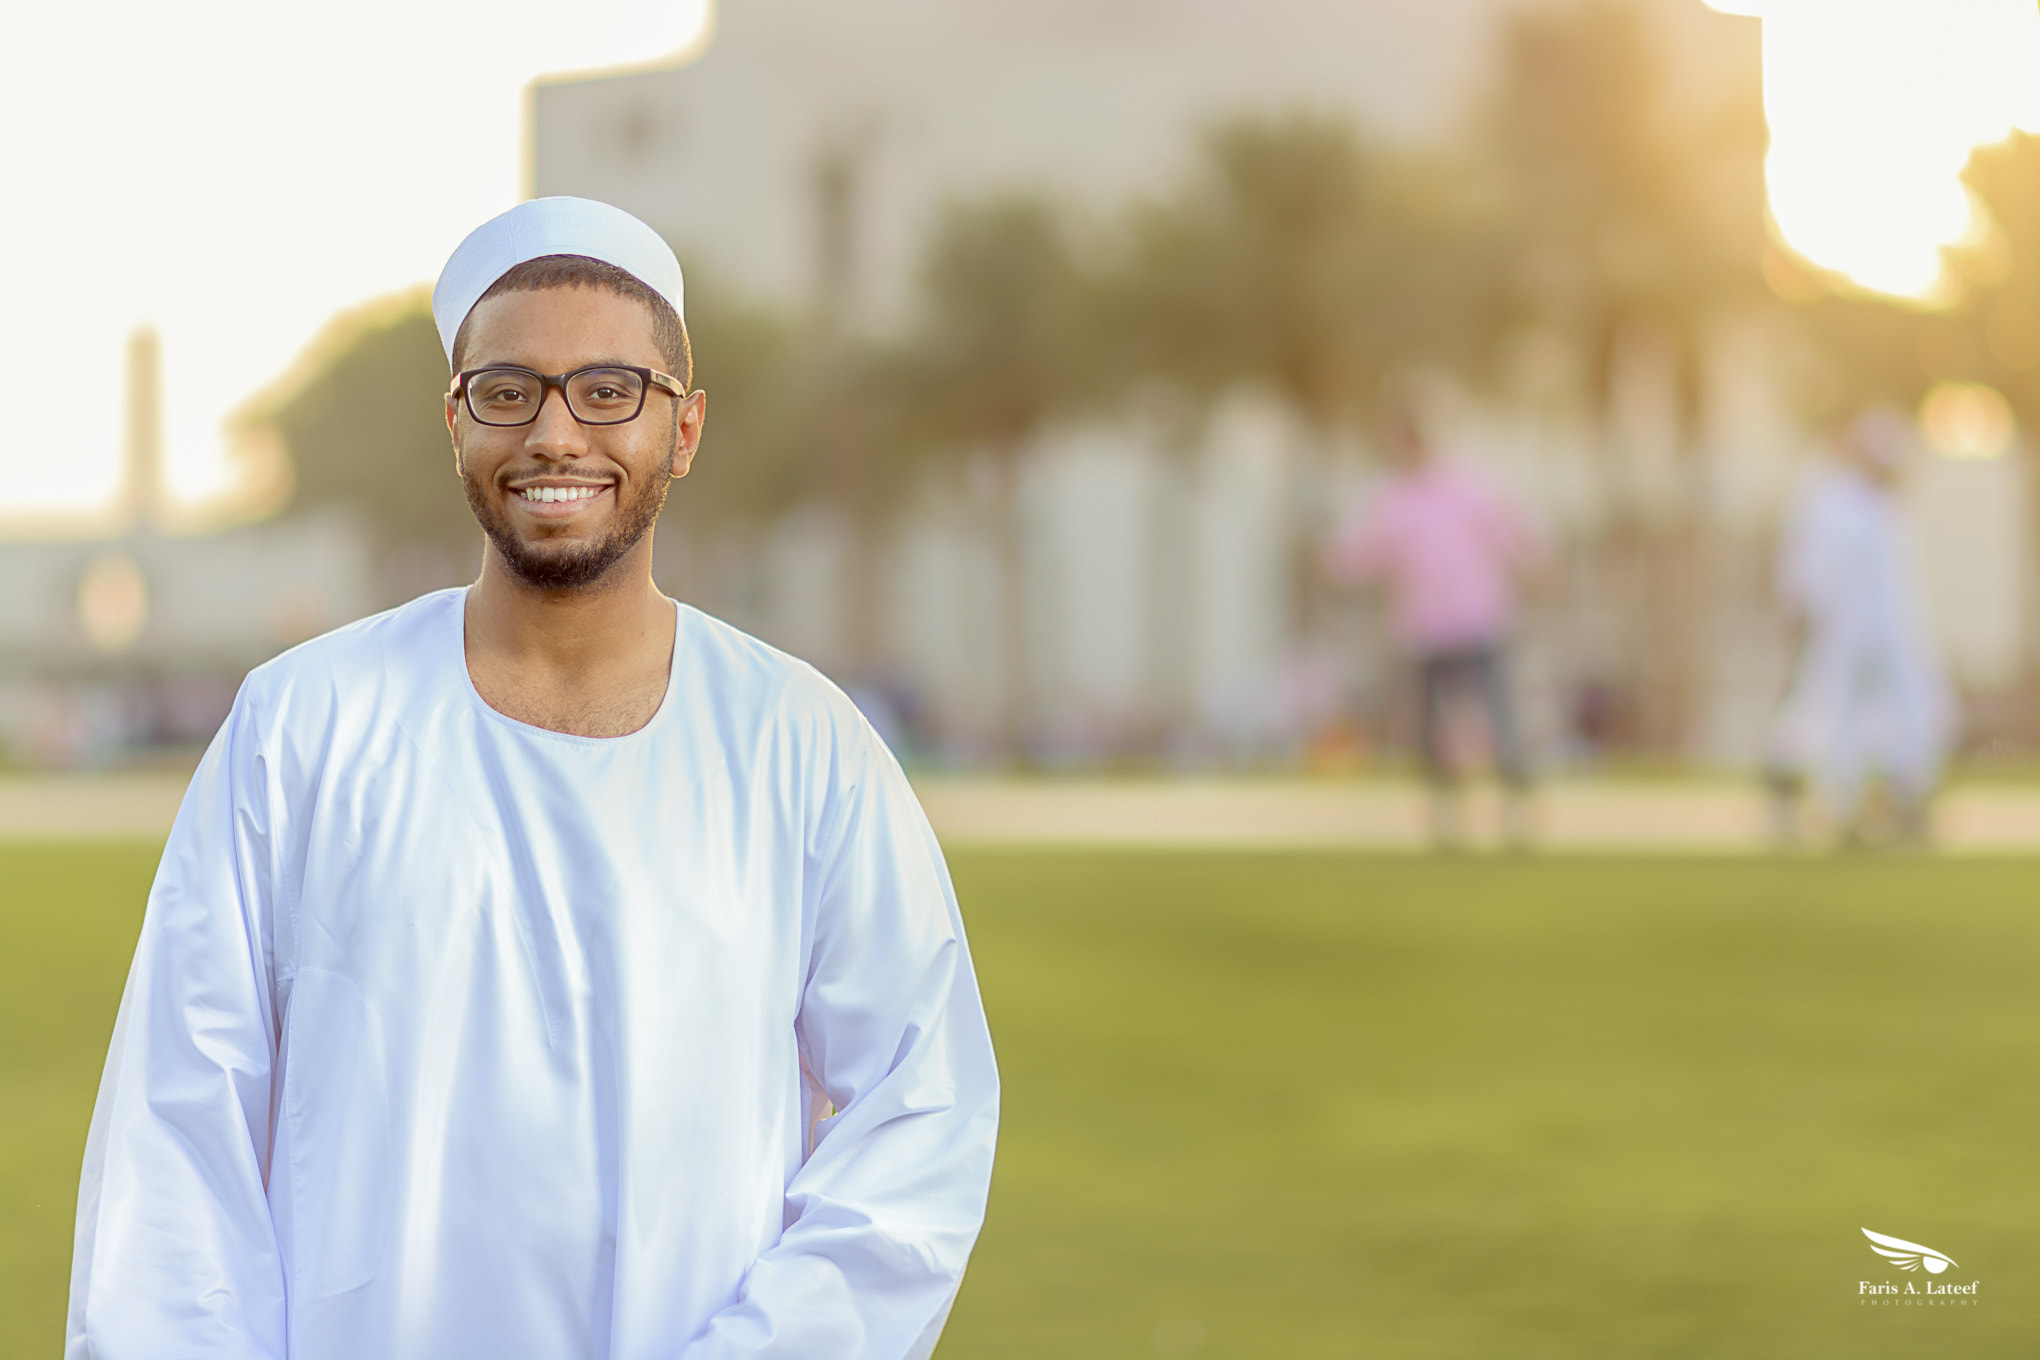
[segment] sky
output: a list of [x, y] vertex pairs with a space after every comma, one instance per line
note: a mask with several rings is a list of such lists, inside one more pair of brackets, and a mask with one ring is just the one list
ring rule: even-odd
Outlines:
[[1958, 176], [1973, 147], [2001, 140], [2015, 129], [2040, 132], [2040, 7], [2031, 0], [1707, 0], [1714, 10], [1761, 17], [1763, 26], [1764, 98], [1771, 139], [1767, 175], [1771, 215], [1786, 244], [1816, 265], [1845, 275], [1864, 288], [1901, 297], [1932, 298], [1941, 279], [1940, 248], [1984, 229], [1987, 219], [1976, 216]]
[[[517, 201], [522, 181], [524, 89], [540, 76], [672, 59], [700, 39], [708, 0], [584, 0], [569, 9], [532, 0], [358, 0], [347, 6], [227, 0], [178, 5], [112, 0], [99, 6], [13, 4], [0, 60], [0, 181], [7, 191], [0, 241], [11, 267], [0, 273], [0, 363], [13, 398], [0, 464], [11, 490], [0, 525], [103, 509], [118, 496], [125, 340], [137, 326], [154, 326], [162, 342], [166, 474], [176, 500], [195, 507], [233, 492], [239, 473], [221, 436], [224, 419], [278, 376], [336, 313], [430, 279], [466, 231]], [[1771, 208], [1784, 241], [1812, 262], [1894, 295], [1930, 295], [1939, 270], [1938, 246], [1978, 229], [1956, 175], [1972, 146], [2040, 125], [2040, 9], [2030, 0], [1709, 0], [1718, 9], [1763, 17]]]
[[0, 464], [13, 491], [0, 519], [102, 507], [118, 493], [125, 342], [136, 326], [153, 325], [162, 340], [166, 475], [178, 500], [197, 503], [231, 492], [237, 472], [220, 435], [224, 418], [277, 376], [338, 311], [431, 279], [465, 232], [518, 201], [522, 179], [524, 88], [538, 75], [651, 62], [679, 53], [699, 35], [706, 0], [580, 0], [570, 8], [528, 0], [493, 0], [486, 6], [439, 0], [353, 0], [345, 7], [256, 0], [116, 0], [98, 5], [10, 4], [0, 49], [0, 155], [0, 248], [10, 266], [0, 273], [0, 365], [11, 400]]

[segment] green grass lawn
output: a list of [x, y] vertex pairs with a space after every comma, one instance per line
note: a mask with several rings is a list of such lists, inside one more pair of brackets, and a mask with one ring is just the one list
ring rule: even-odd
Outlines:
[[0, 846], [0, 1357], [53, 1360], [60, 1356], [80, 1156], [98, 1079], [158, 847], [121, 845], [58, 849]]
[[[941, 1354], [947, 1360], [1375, 1357], [2026, 1356], [2040, 1343], [2040, 1092], [2040, 865], [1912, 859], [1841, 862], [1515, 861], [1308, 855], [968, 854], [954, 859], [1007, 1086], [1000, 1164], [988, 1226]], [[41, 850], [0, 848], [0, 1357], [57, 1354], [78, 1150], [153, 854], [145, 849]], [[1858, 1281], [1921, 1282], [1872, 1255], [1860, 1227], [1931, 1244], [1961, 1264], [1939, 1280], [1983, 1282], [1975, 1308], [1862, 1307]]]

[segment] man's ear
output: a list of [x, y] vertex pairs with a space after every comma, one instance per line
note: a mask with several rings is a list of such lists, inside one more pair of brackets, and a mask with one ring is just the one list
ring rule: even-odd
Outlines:
[[668, 474], [675, 479], [686, 476], [699, 446], [706, 413], [706, 393], [697, 388], [681, 401], [675, 420], [673, 450]]
[[456, 415], [457, 405], [455, 397], [450, 393], [445, 397], [445, 421], [454, 457], [454, 466], [457, 476], [464, 477], [464, 469], [456, 423]]

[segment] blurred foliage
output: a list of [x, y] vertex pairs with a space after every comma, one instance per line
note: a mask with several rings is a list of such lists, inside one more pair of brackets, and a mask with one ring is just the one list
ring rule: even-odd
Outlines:
[[[1511, 16], [1480, 135], [1464, 155], [1380, 148], [1340, 114], [1263, 112], [1208, 126], [1180, 182], [1080, 234], [1056, 202], [1008, 194], [949, 205], [925, 245], [914, 323], [883, 343], [696, 289], [689, 320], [711, 416], [702, 458], [675, 504], [692, 525], [758, 524], [800, 500], [825, 499], [867, 523], [927, 460], [955, 454], [1017, 455], [1033, 431], [1058, 420], [1106, 409], [1158, 381], [1204, 399], [1246, 383], [1272, 390], [1319, 430], [1358, 423], [1387, 374], [1414, 366], [1444, 367], [1486, 380], [1525, 333], [1557, 336], [1577, 361], [1582, 398], [1604, 404], [1617, 346], [1626, 331], [1647, 326], [1672, 344], [1690, 393], [1705, 321], [1722, 307], [1760, 298], [1762, 117], [1754, 89], [1696, 115], [1666, 94], [1665, 61], [1640, 9], [1614, 0], [1586, 0]], [[391, 474], [443, 453], [436, 408], [442, 369], [421, 296], [408, 314], [352, 326], [352, 345], [331, 341], [273, 417], [296, 458], [304, 498], [380, 505]], [[466, 534], [458, 498], [426, 498], [383, 520], [393, 534]]]
[[686, 479], [673, 488], [667, 513], [703, 519], [769, 519], [804, 492], [803, 437], [816, 386], [812, 380], [789, 381], [797, 365], [797, 336], [791, 324], [771, 311], [725, 298], [711, 288], [689, 287], [687, 324], [694, 357], [694, 383], [708, 395], [708, 417], [699, 454]]
[[310, 507], [343, 506], [356, 512], [383, 549], [425, 545], [465, 563], [475, 552], [480, 538], [456, 477], [442, 411], [448, 371], [425, 291], [420, 290], [375, 302], [339, 317], [317, 338], [291, 374], [239, 418], [244, 424], [269, 426], [282, 440], [293, 460], [296, 502]]
[[[456, 477], [442, 411], [448, 369], [423, 290], [377, 301], [334, 320], [286, 376], [236, 417], [243, 426], [268, 428], [282, 440], [295, 469], [295, 504], [307, 508], [341, 507], [353, 511], [374, 539], [392, 578], [381, 583], [392, 602], [423, 589], [469, 579], [481, 539]], [[723, 302], [712, 290], [696, 290], [688, 316], [698, 385], [710, 391], [712, 420], [697, 465], [669, 502], [669, 511], [702, 520], [766, 520], [811, 490], [813, 433], [834, 392], [850, 383], [844, 365], [802, 350], [795, 327], [768, 310]]]
[[[1680, 59], [1646, 6], [1624, 0], [1571, 0], [1514, 12], [1503, 21], [1493, 77], [1468, 136], [1456, 149], [1383, 148], [1339, 113], [1263, 111], [1207, 126], [1185, 171], [1156, 193], [1082, 221], [1052, 199], [1007, 193], [948, 205], [923, 248], [918, 305], [902, 330], [878, 338], [714, 292], [714, 270], [696, 270], [689, 322], [710, 414], [702, 456], [671, 504], [692, 535], [755, 531], [798, 503], [822, 501], [872, 531], [928, 469], [987, 459], [1008, 489], [1036, 430], [1116, 408], [1159, 385], [1201, 404], [1244, 384], [1274, 392], [1316, 431], [1358, 427], [1385, 377], [1413, 367], [1446, 372], [1507, 395], [1519, 392], [1524, 354], [1558, 355], [1558, 398], [1595, 425], [1604, 419], [1627, 344], [1641, 337], [1670, 359], [1684, 458], [1697, 459], [1701, 368], [1721, 320], [1767, 313], [1801, 338], [1802, 370], [1788, 379], [1809, 417], [1828, 421], [1876, 399], [1910, 405], [1938, 377], [1965, 377], [1999, 386], [2028, 426], [2040, 420], [2040, 140], [2023, 136], [1978, 154], [1968, 180], [1997, 223], [1988, 238], [1949, 257], [1962, 288], [1938, 311], [1865, 296], [1795, 260], [1766, 233], [1761, 175], [1765, 136], [1756, 70], [1701, 99], [1679, 83]], [[445, 373], [422, 293], [343, 317], [246, 419], [272, 426], [293, 455], [301, 502], [356, 506], [386, 544], [425, 542], [465, 563], [476, 539], [455, 484], [416, 495], [420, 466], [448, 467], [439, 404]]]
[[1928, 327], [1918, 341], [1922, 368], [1930, 378], [1963, 377], [1990, 383], [2004, 393], [2026, 430], [2040, 430], [2040, 136], [2018, 132], [2001, 144], [1980, 149], [1973, 157], [1964, 178], [1992, 216], [1992, 228], [1975, 247], [1955, 253], [1953, 262], [1965, 280], [1964, 300], [1957, 314], [1967, 334], [1958, 342]]
[[1605, 409], [1624, 335], [1643, 328], [1673, 351], [1685, 419], [1695, 412], [1705, 329], [1711, 317], [1761, 298], [1764, 207], [1761, 163], [1765, 142], [1760, 89], [1731, 90], [1714, 106], [1697, 108], [1672, 97], [1666, 54], [1637, 5], [1605, 0], [1523, 11], [1506, 22], [1498, 80], [1485, 119], [1483, 143], [1498, 190], [1491, 261], [1500, 267], [1481, 339], [1488, 350], [1527, 328], [1558, 335], [1577, 363], [1590, 410]]
[[1122, 372], [1170, 378], [1205, 394], [1247, 381], [1279, 393], [1315, 427], [1334, 426], [1365, 410], [1389, 368], [1452, 356], [1473, 297], [1465, 286], [1478, 245], [1472, 206], [1454, 195], [1465, 176], [1431, 158], [1395, 156], [1366, 144], [1348, 121], [1323, 113], [1244, 117], [1208, 128], [1193, 172], [1174, 194], [1133, 208], [1121, 268], [1104, 286], [1109, 326], [1131, 359]]
[[1775, 286], [1793, 305], [1793, 317], [1809, 340], [1816, 362], [1798, 389], [1806, 415], [1822, 424], [1835, 424], [1863, 405], [1882, 402], [1910, 408], [1938, 381], [1984, 382], [2004, 394], [2024, 429], [2040, 430], [2040, 136], [2015, 131], [2006, 141], [1976, 149], [1963, 176], [1987, 219], [1976, 239], [1944, 252], [1948, 286], [1936, 305], [1915, 304], [1862, 293], [1773, 252], [1765, 267]]
[[[888, 367], [902, 441], [894, 451], [915, 463], [943, 454], [978, 459], [995, 484], [997, 502], [989, 529], [1004, 601], [1016, 606], [1023, 596], [1026, 571], [1017, 466], [1029, 435], [1056, 417], [1071, 414], [1113, 387], [1118, 371], [1096, 325], [1097, 280], [1079, 266], [1066, 226], [1050, 205], [1030, 198], [998, 197], [979, 203], [951, 204], [938, 222], [923, 260], [919, 321]], [[1001, 608], [1002, 740], [1008, 749], [1019, 749], [1030, 675], [1024, 609]]]
[[1095, 281], [1078, 267], [1064, 224], [1049, 205], [1035, 199], [1005, 197], [950, 206], [934, 230], [921, 271], [923, 309], [918, 324], [893, 366], [913, 434], [924, 446], [1011, 448], [1042, 423], [1096, 395], [1109, 381], [1111, 367], [1092, 324]]
[[1807, 341], [1806, 364], [1788, 392], [1802, 418], [1819, 428], [1835, 430], [1866, 405], [1887, 404], [1910, 407], [1929, 385], [1919, 359], [1919, 338], [1928, 317], [1920, 310], [1821, 281], [1781, 254], [1772, 258], [1769, 271], [1794, 293], [1794, 322]]
[[[1761, 271], [1764, 243], [1761, 88], [1754, 79], [1697, 96], [1675, 80], [1674, 54], [1644, 7], [1618, 0], [1578, 0], [1520, 11], [1504, 20], [1498, 70], [1481, 125], [1480, 147], [1493, 187], [1487, 302], [1470, 342], [1485, 361], [1478, 375], [1506, 387], [1524, 376], [1509, 372], [1518, 357], [1541, 352], [1561, 359], [1564, 372], [1543, 381], [1590, 429], [1607, 513], [1574, 545], [1594, 608], [1616, 639], [1603, 656], [1581, 662], [1628, 702], [1646, 745], [1678, 750], [1694, 723], [1706, 646], [1702, 606], [1710, 567], [1701, 420], [1705, 368], [1720, 320], [1765, 299]], [[1679, 494], [1655, 498], [1640, 493], [1616, 419], [1618, 384], [1629, 363], [1660, 363], [1668, 380]]]

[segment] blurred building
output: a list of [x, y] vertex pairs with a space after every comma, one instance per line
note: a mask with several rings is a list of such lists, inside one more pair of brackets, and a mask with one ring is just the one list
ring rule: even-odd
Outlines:
[[[1106, 207], [1166, 182], [1190, 152], [1193, 133], [1215, 119], [1244, 111], [1307, 108], [1350, 114], [1373, 133], [1398, 141], [1440, 140], [1474, 107], [1501, 16], [1519, 0], [1034, 0], [955, 5], [936, 0], [877, 0], [848, 7], [823, 0], [746, 0], [714, 7], [710, 42], [681, 67], [541, 82], [534, 91], [531, 181], [536, 195], [585, 194], [634, 211], [675, 242], [683, 263], [755, 296], [838, 312], [857, 326], [892, 320], [910, 295], [918, 249], [946, 201], [1002, 190], [1036, 191]], [[1711, 13], [1696, 0], [1650, 0], [1681, 54], [1680, 78], [1704, 83], [1757, 60], [1757, 21]]]
[[[922, 243], [946, 203], [1012, 189], [1105, 209], [1175, 180], [1201, 126], [1240, 112], [1304, 107], [1346, 112], [1379, 136], [1442, 143], [1474, 104], [1507, 1], [1053, 0], [956, 6], [929, 0], [744, 0], [716, 16], [713, 40], [685, 66], [542, 83], [534, 93], [531, 181], [537, 193], [586, 193], [637, 211], [674, 241], [698, 289], [759, 299], [840, 330], [884, 330], [906, 318]], [[935, 759], [996, 759], [1012, 737], [1040, 764], [1092, 765], [1126, 757], [1198, 764], [1286, 760], [1357, 710], [1377, 729], [1391, 724], [1398, 670], [1356, 602], [1298, 591], [1315, 539], [1374, 485], [1365, 450], [1315, 441], [1278, 401], [1238, 390], [1193, 423], [1139, 411], [1036, 434], [1018, 477], [1025, 580], [1008, 601], [996, 553], [999, 478], [964, 459], [911, 496], [879, 551], [881, 661], [852, 645], [854, 528], [818, 504], [728, 543], [660, 536], [661, 583], [836, 674], [886, 730]], [[348, 510], [302, 513], [209, 536], [173, 536], [157, 528], [156, 362], [146, 335], [131, 356], [126, 531], [70, 540], [0, 542], [0, 746], [10, 758], [62, 766], [203, 742], [250, 665], [375, 607], [389, 563]], [[1701, 425], [1708, 533], [1691, 755], [1713, 762], [1752, 762], [1788, 669], [1789, 635], [1772, 601], [1772, 543], [1816, 447], [1780, 387], [1791, 343], [1755, 318], [1726, 317], [1707, 357]], [[1982, 457], [1921, 456], [1906, 490], [1930, 609], [1953, 671], [1985, 731], [2016, 732], [2040, 647], [2032, 580], [2035, 489], [2026, 449]], [[1438, 435], [1510, 491], [1562, 541], [1588, 541], [1618, 515], [1669, 515], [1694, 488], [1680, 474], [1669, 359], [1644, 345], [1625, 353], [1605, 430], [1529, 399], [1512, 406], [1441, 390]], [[1517, 662], [1532, 732], [1547, 757], [1622, 744], [1627, 698], [1609, 685], [1630, 642], [1611, 626], [1625, 581], [1574, 582], [1563, 608], [1533, 600]], [[1642, 0], [1675, 35], [1678, 81], [1748, 80], [1757, 60], [1756, 25], [1683, 0]], [[1020, 665], [1004, 654], [1019, 609]]]
[[[835, 327], [887, 330], [912, 306], [917, 254], [945, 203], [1010, 189], [1106, 208], [1171, 180], [1201, 127], [1238, 112], [1303, 107], [1346, 112], [1379, 136], [1442, 142], [1472, 110], [1508, 0], [1325, 4], [1318, 0], [1071, 0], [955, 6], [932, 0], [883, 0], [848, 8], [818, 0], [749, 0], [720, 9], [711, 41], [684, 66], [545, 82], [534, 91], [531, 181], [536, 194], [584, 194], [625, 205], [668, 235], [702, 287], [762, 298]], [[964, 759], [992, 752], [1017, 682], [1028, 751], [1047, 764], [1169, 751], [1195, 762], [1293, 755], [1310, 733], [1358, 705], [1385, 723], [1395, 670], [1357, 611], [1338, 605], [1298, 618], [1297, 560], [1372, 477], [1360, 450], [1314, 448], [1278, 404], [1238, 392], [1191, 435], [1131, 418], [1039, 435], [1020, 483], [1028, 546], [1024, 599], [1005, 602], [989, 542], [997, 508], [967, 479], [926, 487], [888, 550], [885, 674], [845, 675], [849, 527], [816, 508], [790, 515], [736, 571], [662, 545], [673, 587], [908, 711], [923, 742]], [[1708, 360], [1703, 428], [1711, 536], [1691, 755], [1714, 762], [1753, 763], [1789, 664], [1789, 635], [1772, 602], [1772, 543], [1815, 447], [1780, 387], [1786, 338], [1728, 319]], [[1924, 459], [1909, 490], [1931, 604], [1958, 678], [1971, 693], [2001, 693], [2031, 675], [2035, 648], [2027, 462]], [[1607, 523], [1611, 484], [1644, 516], [1690, 492], [1679, 477], [1668, 362], [1644, 349], [1626, 359], [1604, 449], [1589, 430], [1544, 412], [1449, 401], [1444, 442], [1515, 492], [1562, 539]], [[1576, 592], [1569, 612], [1532, 611], [1519, 661], [1532, 726], [1547, 755], [1621, 740], [1623, 697], [1601, 692], [1625, 641], [1606, 627], [1619, 580]], [[1760, 54], [1756, 21], [1712, 13], [1695, 0], [1647, 0], [1653, 19], [1671, 29], [1678, 82], [1753, 81]], [[1003, 609], [1022, 608], [1027, 654], [1018, 678], [1001, 653]]]
[[367, 613], [372, 599], [369, 540], [345, 514], [293, 516], [204, 536], [169, 536], [160, 531], [160, 443], [155, 340], [143, 331], [130, 343], [124, 532], [111, 536], [0, 542], [0, 726], [0, 757], [41, 766], [99, 765], [157, 751], [181, 756], [210, 739], [247, 670], [288, 646]]

